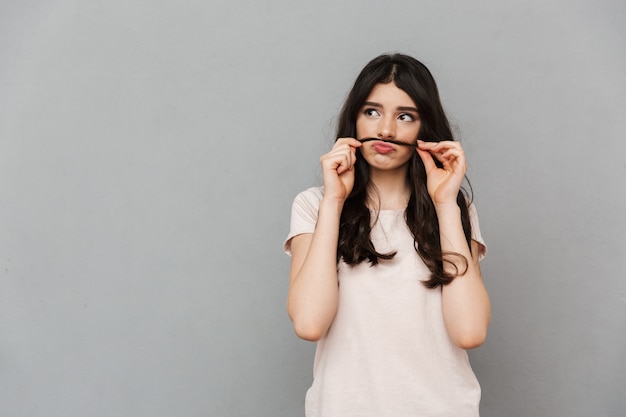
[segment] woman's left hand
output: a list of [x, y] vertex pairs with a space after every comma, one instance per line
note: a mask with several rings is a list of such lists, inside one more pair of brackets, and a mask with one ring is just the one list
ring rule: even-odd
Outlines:
[[[456, 200], [466, 172], [466, 164], [464, 152], [459, 142], [453, 141], [427, 142], [418, 141], [417, 152], [424, 164], [427, 176], [427, 188], [435, 206], [453, 203], [456, 205]], [[435, 163], [435, 159], [443, 164], [441, 169]]]

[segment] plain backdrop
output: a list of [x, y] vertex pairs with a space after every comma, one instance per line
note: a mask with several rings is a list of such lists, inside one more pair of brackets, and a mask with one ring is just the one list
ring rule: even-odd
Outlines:
[[489, 253], [481, 267], [493, 304], [493, 318], [487, 343], [469, 354], [483, 389], [482, 417], [622, 416], [626, 407], [626, 129], [626, 4], [621, 0], [450, 1], [362, 0], [301, 2], [282, 0], [208, 1], [183, 0], [1, 0], [0, 5], [0, 415], [8, 417], [302, 416], [305, 391], [311, 383], [314, 344], [296, 339], [285, 311], [289, 259], [282, 251], [294, 195], [320, 181], [318, 159], [333, 143], [336, 115], [359, 69], [380, 53], [397, 51], [411, 54], [429, 66], [439, 84], [443, 103], [467, 152], [474, 195]]

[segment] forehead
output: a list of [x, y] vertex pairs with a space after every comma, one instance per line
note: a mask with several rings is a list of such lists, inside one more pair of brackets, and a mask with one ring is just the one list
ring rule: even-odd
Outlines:
[[415, 103], [405, 91], [399, 88], [392, 82], [384, 84], [380, 83], [375, 85], [370, 92], [366, 100], [366, 101], [380, 104], [384, 106], [395, 107], [416, 107]]

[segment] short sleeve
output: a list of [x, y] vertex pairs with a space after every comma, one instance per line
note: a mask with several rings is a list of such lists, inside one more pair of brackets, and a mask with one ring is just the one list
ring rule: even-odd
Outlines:
[[290, 247], [291, 239], [299, 234], [310, 233], [314, 233], [317, 220], [320, 203], [323, 196], [323, 191], [322, 187], [314, 187], [306, 190], [297, 195], [292, 205], [290, 229], [289, 233], [284, 242], [283, 248], [286, 254], [291, 255]]
[[485, 243], [480, 230], [479, 221], [476, 208], [472, 202], [469, 206], [468, 211], [470, 220], [471, 228], [472, 240], [476, 241], [480, 245], [478, 257], [479, 261], [485, 257], [487, 253], [487, 247]]

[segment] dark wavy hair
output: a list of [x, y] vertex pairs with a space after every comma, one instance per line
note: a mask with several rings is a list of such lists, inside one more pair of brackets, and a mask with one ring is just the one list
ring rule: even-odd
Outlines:
[[[358, 76], [342, 108], [338, 122], [337, 137], [356, 137], [356, 118], [365, 101], [376, 84], [386, 84], [392, 82], [410, 96], [417, 106], [421, 121], [418, 139], [435, 143], [444, 140], [454, 140], [450, 125], [441, 104], [436, 83], [430, 72], [422, 63], [406, 54], [380, 55], [368, 63]], [[408, 163], [407, 180], [410, 190], [410, 197], [405, 213], [405, 220], [414, 238], [414, 247], [431, 272], [430, 278], [422, 283], [429, 288], [436, 288], [450, 283], [456, 276], [461, 275], [467, 270], [468, 260], [460, 254], [452, 252], [442, 253], [438, 220], [434, 205], [427, 190], [425, 167], [416, 151]], [[387, 253], [377, 252], [370, 238], [371, 224], [370, 210], [367, 206], [368, 192], [372, 191], [369, 174], [369, 166], [357, 149], [354, 187], [345, 203], [341, 214], [337, 258], [351, 265], [358, 264], [366, 260], [375, 266], [380, 259], [389, 260], [395, 256], [395, 252]], [[468, 211], [469, 198], [462, 189], [457, 195], [457, 203], [460, 208], [463, 230], [470, 249], [471, 229]], [[444, 262], [454, 266], [454, 274], [444, 271]], [[459, 259], [464, 267], [459, 269], [454, 261]]]

